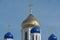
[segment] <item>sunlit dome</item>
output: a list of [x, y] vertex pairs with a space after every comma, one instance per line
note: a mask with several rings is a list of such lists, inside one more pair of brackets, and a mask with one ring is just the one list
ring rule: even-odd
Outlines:
[[57, 37], [53, 34], [52, 33], [48, 39], [49, 40], [57, 40]]
[[36, 26], [35, 26], [31, 29], [31, 33], [40, 33], [40, 29]]
[[37, 25], [35, 26], [40, 27], [40, 24], [35, 17], [31, 14], [23, 21], [22, 26], [23, 28], [30, 27], [34, 27], [34, 25]]
[[12, 34], [9, 32], [7, 32], [4, 37], [4, 39], [10, 38], [13, 39], [13, 34]]

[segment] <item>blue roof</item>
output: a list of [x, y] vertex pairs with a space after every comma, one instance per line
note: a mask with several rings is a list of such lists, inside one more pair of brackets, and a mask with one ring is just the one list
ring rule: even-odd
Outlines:
[[36, 26], [35, 26], [31, 29], [31, 33], [40, 33], [40, 29]]
[[10, 38], [13, 39], [13, 35], [9, 32], [7, 32], [4, 37], [6, 40], [6, 38]]
[[53, 34], [52, 33], [48, 39], [49, 40], [57, 40], [57, 37]]

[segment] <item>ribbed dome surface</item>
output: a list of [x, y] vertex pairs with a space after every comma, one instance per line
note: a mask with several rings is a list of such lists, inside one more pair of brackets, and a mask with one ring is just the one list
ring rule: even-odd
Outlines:
[[33, 27], [35, 25], [38, 27], [40, 27], [40, 25], [36, 18], [31, 14], [30, 14], [26, 20], [24, 20], [22, 24], [23, 28], [28, 27]]
[[31, 33], [40, 33], [40, 29], [36, 26], [35, 26], [31, 29]]
[[48, 39], [49, 40], [57, 40], [57, 37], [53, 34], [52, 33]]
[[7, 32], [4, 37], [5, 39], [9, 38], [13, 39], [13, 35], [9, 32]]

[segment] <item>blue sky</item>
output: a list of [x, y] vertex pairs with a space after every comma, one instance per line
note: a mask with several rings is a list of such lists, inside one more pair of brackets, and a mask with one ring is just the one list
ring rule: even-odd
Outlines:
[[[29, 13], [29, 5], [31, 1], [31, 0], [0, 0], [0, 40], [3, 40], [4, 36], [8, 31], [8, 24], [11, 24], [11, 31], [14, 36], [14, 40], [21, 40], [21, 26], [22, 28], [21, 24], [26, 17], [28, 17]], [[51, 33], [52, 35], [51, 29], [52, 31], [52, 26], [54, 30], [53, 33], [57, 36], [58, 40], [60, 39], [60, 30], [59, 32], [60, 26], [60, 0], [32, 0], [33, 7], [33, 14], [40, 23], [41, 27], [42, 40], [48, 40], [48, 38], [50, 35]]]

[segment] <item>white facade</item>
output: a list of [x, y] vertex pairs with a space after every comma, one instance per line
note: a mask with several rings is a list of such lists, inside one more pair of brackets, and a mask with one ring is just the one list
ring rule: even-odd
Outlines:
[[6, 38], [8, 39], [3, 39], [6, 40], [14, 40], [10, 38]]
[[41, 40], [41, 34], [39, 33], [32, 33], [31, 36], [31, 40]]
[[[22, 28], [22, 40], [33, 40], [34, 37], [34, 40], [41, 40], [41, 34], [39, 33], [31, 33], [31, 29], [33, 28]], [[37, 37], [36, 38], [36, 36], [37, 36]]]
[[29, 28], [23, 28], [22, 31], [22, 40], [31, 40], [31, 32], [30, 32], [32, 28], [31, 27]]

